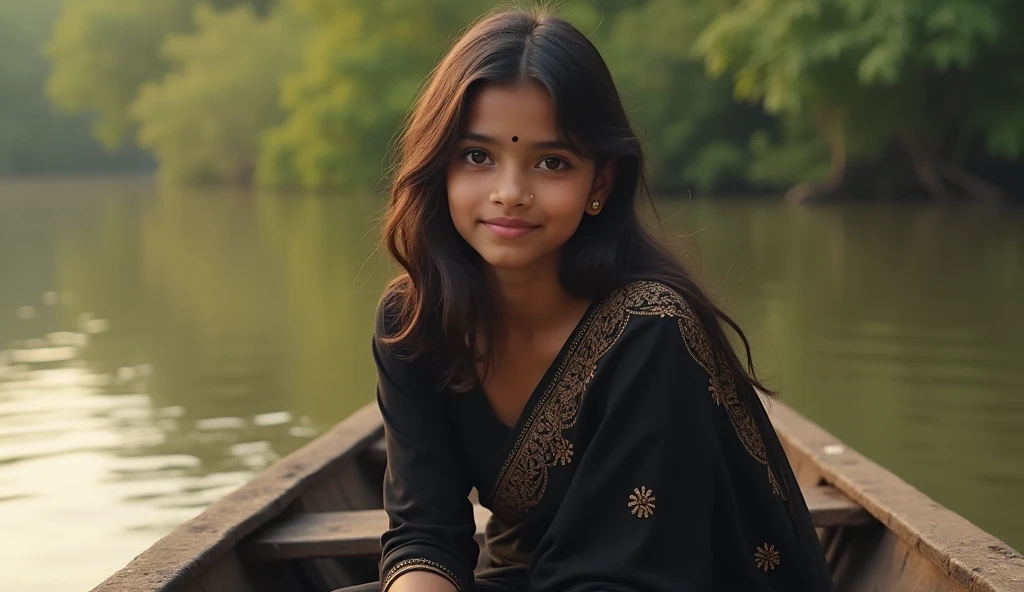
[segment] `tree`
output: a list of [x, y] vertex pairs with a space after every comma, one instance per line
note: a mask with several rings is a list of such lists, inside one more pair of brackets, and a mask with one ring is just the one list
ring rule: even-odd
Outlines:
[[49, 66], [40, 49], [59, 10], [61, 0], [0, 0], [0, 121], [0, 175], [49, 173], [118, 168], [124, 169], [148, 166], [148, 159], [138, 151], [129, 150], [117, 155], [106, 155], [89, 135], [88, 122], [79, 117], [55, 117], [47, 104], [44, 91]]
[[[491, 6], [457, 0], [353, 0], [338, 2], [331, 0], [292, 0], [296, 7], [318, 24], [319, 30], [311, 44], [305, 69], [285, 84], [282, 101], [290, 114], [286, 123], [268, 132], [258, 171], [259, 180], [267, 186], [299, 186], [312, 189], [365, 187], [377, 185], [386, 174], [392, 141], [420, 86], [460, 31]], [[607, 0], [604, 4], [588, 0], [564, 2], [561, 10], [589, 32], [631, 3], [626, 0]]]
[[748, 143], [751, 131], [762, 127], [771, 128], [773, 122], [756, 108], [732, 101], [728, 82], [708, 79], [699, 58], [693, 54], [693, 43], [713, 17], [715, 3], [704, 0], [651, 0], [618, 15], [610, 26], [610, 36], [601, 46], [636, 126], [644, 137], [653, 163], [652, 187], [659, 192], [676, 192], [692, 187], [702, 191], [741, 189], [747, 186], [746, 178], [751, 159]]
[[[808, 121], [828, 147], [831, 169], [826, 184], [795, 189], [792, 198], [841, 193], [852, 179], [848, 173], [855, 166], [867, 166], [872, 177], [897, 179], [911, 175], [935, 198], [947, 199], [958, 192], [981, 197], [998, 197], [1002, 192], [969, 171], [967, 161], [978, 153], [978, 138], [985, 139], [982, 158], [1019, 159], [1024, 138], [1024, 107], [1003, 97], [1020, 97], [1024, 91], [1024, 78], [1013, 64], [1024, 57], [1024, 47], [1008, 25], [1024, 17], [1020, 2], [996, 0], [984, 3], [954, 0], [741, 0], [715, 18], [698, 39], [698, 46], [712, 75], [732, 74], [737, 97], [762, 103], [767, 112]], [[808, 136], [799, 134], [790, 137], [806, 142]], [[806, 130], [809, 126], [794, 124], [791, 129]]]
[[281, 76], [299, 68], [308, 33], [308, 22], [288, 8], [278, 9], [265, 18], [259, 18], [250, 7], [239, 7], [221, 12], [200, 4], [195, 15], [197, 29], [194, 33], [171, 35], [164, 42], [161, 54], [172, 66], [172, 71], [159, 81], [143, 85], [128, 112], [139, 125], [138, 142], [153, 152], [160, 163], [162, 177], [179, 182], [213, 182], [248, 183], [255, 167], [263, 131], [280, 122], [284, 115], [278, 103]]
[[440, 57], [450, 34], [480, 12], [480, 6], [455, 0], [353, 0], [343, 3], [330, 0], [294, 0], [294, 4], [320, 26], [311, 43], [304, 70], [286, 81], [282, 101], [289, 114], [288, 121], [267, 133], [257, 176], [264, 186], [299, 186], [311, 189], [363, 187], [375, 184], [384, 173], [389, 144], [421, 82]]
[[277, 0], [218, 0], [214, 2], [199, 0], [65, 0], [45, 48], [53, 66], [46, 92], [56, 107], [66, 114], [86, 113], [96, 116], [93, 133], [106, 146], [112, 149], [122, 145], [134, 127], [127, 111], [142, 84], [160, 79], [169, 69], [169, 64], [159, 51], [165, 35], [194, 31], [193, 10], [197, 5], [205, 3], [223, 9], [238, 4], [252, 5], [263, 12]]

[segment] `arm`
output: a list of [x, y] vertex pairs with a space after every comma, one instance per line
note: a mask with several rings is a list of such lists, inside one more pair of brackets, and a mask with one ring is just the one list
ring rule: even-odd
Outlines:
[[529, 590], [539, 592], [701, 592], [712, 589], [712, 509], [715, 497], [714, 464], [720, 454], [712, 425], [712, 405], [707, 376], [688, 353], [674, 319], [647, 319], [617, 346], [624, 350], [599, 369], [592, 398], [587, 404], [600, 415], [558, 513], [535, 553]]
[[[479, 551], [473, 538], [475, 527], [472, 506], [468, 498], [471, 484], [457, 456], [450, 426], [439, 397], [413, 369], [413, 364], [400, 359], [375, 336], [373, 350], [378, 376], [377, 400], [384, 422], [388, 463], [384, 485], [384, 504], [390, 519], [390, 529], [381, 537], [382, 557], [380, 567], [382, 589], [387, 592], [460, 592], [472, 586], [473, 571]], [[386, 335], [383, 309], [378, 311], [376, 335]]]
[[388, 592], [458, 592], [457, 588], [446, 578], [442, 577], [430, 572], [424, 571], [412, 571], [395, 578], [393, 582], [388, 589]]

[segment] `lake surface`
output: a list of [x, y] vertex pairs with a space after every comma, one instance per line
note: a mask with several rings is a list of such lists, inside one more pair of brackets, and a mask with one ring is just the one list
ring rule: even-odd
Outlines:
[[[374, 245], [382, 204], [378, 198], [251, 195], [239, 192], [185, 192], [158, 188], [147, 179], [0, 183], [0, 555], [4, 568], [2, 591], [87, 591], [171, 529], [373, 398], [374, 379], [369, 348], [373, 311], [381, 288], [394, 269]], [[658, 202], [666, 233], [750, 336], [761, 372], [791, 405], [939, 501], [1019, 549], [1024, 549], [1024, 376], [1021, 371], [1024, 354], [1024, 209], [872, 205], [789, 208], [767, 201], [664, 200]]]

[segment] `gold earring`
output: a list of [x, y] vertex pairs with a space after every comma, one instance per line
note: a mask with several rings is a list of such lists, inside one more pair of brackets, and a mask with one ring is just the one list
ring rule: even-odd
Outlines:
[[599, 209], [601, 204], [598, 200], [594, 200], [591, 204], [591, 209], [593, 210], [597, 210]]

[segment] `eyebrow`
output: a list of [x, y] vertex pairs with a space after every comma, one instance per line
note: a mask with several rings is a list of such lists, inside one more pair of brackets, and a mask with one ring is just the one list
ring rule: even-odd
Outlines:
[[[566, 142], [559, 140], [547, 140], [545, 141], [534, 142], [529, 145], [533, 148], [542, 149], [563, 150], [575, 153]], [[473, 132], [465, 132], [462, 137], [462, 140], [470, 140], [479, 142], [486, 145], [501, 145], [500, 141], [493, 137]]]

